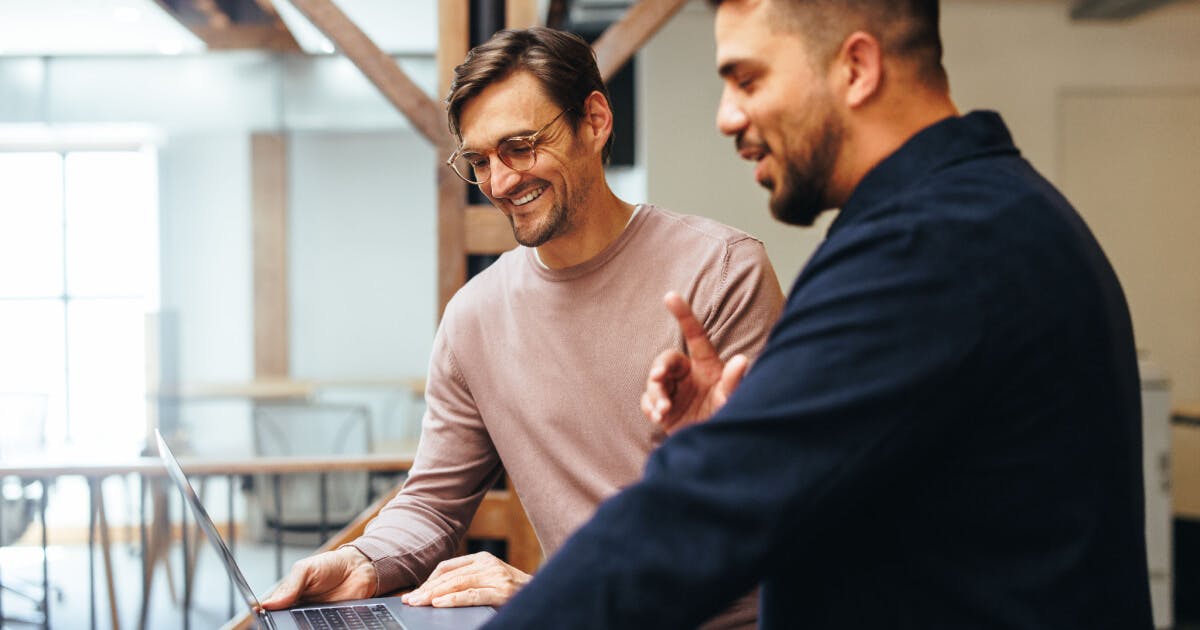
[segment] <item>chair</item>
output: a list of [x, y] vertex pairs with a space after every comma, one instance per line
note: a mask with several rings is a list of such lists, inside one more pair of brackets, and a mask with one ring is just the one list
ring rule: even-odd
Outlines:
[[[0, 392], [0, 460], [29, 456], [44, 449], [44, 427], [48, 396], [40, 393]], [[13, 477], [6, 478], [0, 477], [0, 549], [19, 540], [34, 520], [35, 509], [42, 500], [42, 495], [46, 490], [43, 482]], [[11, 576], [2, 575], [4, 582], [0, 584], [0, 597], [9, 594], [28, 602], [36, 615], [44, 615], [46, 602], [41, 585], [22, 581], [19, 586], [14, 586]], [[9, 608], [0, 607], [0, 626], [11, 623], [38, 624], [40, 620], [12, 615]]]
[[[254, 442], [256, 455], [276, 457], [362, 455], [369, 453], [372, 439], [369, 414], [365, 406], [303, 403], [256, 404], [253, 414]], [[339, 527], [352, 521], [370, 502], [369, 477], [366, 471], [326, 473], [299, 473], [278, 477], [278, 502], [276, 496], [274, 475], [257, 474], [253, 483], [268, 527], [308, 531]], [[325, 523], [322, 522], [321, 474], [326, 475], [325, 503]]]

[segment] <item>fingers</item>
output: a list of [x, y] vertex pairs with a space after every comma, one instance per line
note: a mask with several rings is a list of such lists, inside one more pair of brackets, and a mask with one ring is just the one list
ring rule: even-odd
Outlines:
[[530, 576], [486, 553], [480, 553], [454, 559], [441, 563], [430, 577], [421, 587], [401, 597], [404, 603], [415, 606], [431, 605], [441, 607], [502, 604], [514, 595], [519, 588], [529, 580]]
[[734, 356], [726, 363], [719, 381], [717, 387], [718, 402], [723, 404], [738, 386], [748, 367], [750, 361], [743, 355], [739, 354]]
[[648, 374], [645, 390], [641, 399], [642, 412], [651, 422], [660, 423], [672, 407], [672, 398], [676, 391], [678, 381], [686, 377], [690, 371], [690, 360], [678, 351], [670, 350], [662, 353], [655, 359]]
[[506, 603], [512, 596], [501, 593], [498, 589], [490, 588], [472, 588], [452, 593], [432, 599], [431, 606], [438, 607], [491, 606], [500, 606]]
[[666, 294], [663, 299], [667, 308], [676, 319], [680, 327], [689, 354], [694, 361], [703, 361], [718, 360], [718, 355], [705, 330], [686, 303], [678, 293], [671, 291]]
[[261, 603], [264, 609], [275, 610], [289, 607], [306, 601], [333, 601], [345, 599], [359, 599], [373, 595], [376, 582], [375, 569], [368, 559], [355, 548], [344, 548], [315, 555], [296, 562], [291, 571], [270, 596]]
[[426, 580], [426, 584], [432, 582], [436, 582], [437, 579], [450, 572], [471, 564], [476, 561], [475, 554], [471, 554], [449, 559], [438, 564], [438, 565]]
[[275, 610], [287, 608], [294, 605], [299, 599], [302, 584], [306, 581], [307, 566], [295, 565], [285, 580], [281, 582], [272, 594], [261, 602], [262, 607], [267, 610]]

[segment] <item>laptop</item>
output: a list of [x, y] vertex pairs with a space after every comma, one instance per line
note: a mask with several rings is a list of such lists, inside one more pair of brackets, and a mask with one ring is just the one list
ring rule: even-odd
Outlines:
[[384, 597], [296, 607], [281, 611], [264, 611], [214, 524], [176, 459], [160, 433], [155, 430], [160, 456], [170, 476], [186, 500], [196, 521], [215, 548], [230, 577], [256, 618], [258, 627], [273, 630], [348, 630], [360, 629], [415, 630], [471, 630], [481, 626], [496, 613], [492, 607], [435, 608], [431, 607], [413, 607], [403, 604], [399, 597]]

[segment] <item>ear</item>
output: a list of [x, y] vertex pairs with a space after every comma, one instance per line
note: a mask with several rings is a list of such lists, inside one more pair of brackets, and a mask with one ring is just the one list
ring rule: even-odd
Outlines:
[[847, 107], [853, 109], [861, 107], [880, 91], [884, 73], [881, 44], [872, 34], [856, 30], [844, 40], [831, 67], [831, 77], [836, 93], [842, 94]]
[[592, 91], [585, 100], [582, 107], [583, 118], [581, 122], [582, 139], [588, 142], [597, 153], [601, 151], [612, 132], [613, 116], [610, 104], [603, 94], [598, 91]]

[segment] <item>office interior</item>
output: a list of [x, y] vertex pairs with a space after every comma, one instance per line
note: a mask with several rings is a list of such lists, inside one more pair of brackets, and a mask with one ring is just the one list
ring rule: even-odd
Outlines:
[[[242, 608], [210, 550], [152, 466], [151, 430], [157, 426], [203, 482], [205, 503], [262, 596], [291, 562], [335, 540], [399, 484], [419, 436], [424, 379], [441, 306], [462, 275], [485, 265], [508, 242], [504, 224], [476, 203], [459, 229], [485, 232], [453, 241], [461, 260], [447, 264], [437, 181], [445, 157], [354, 62], [342, 38], [286, 0], [2, 0], [0, 4], [0, 494], [0, 627], [236, 627]], [[952, 94], [960, 110], [992, 109], [1002, 113], [1024, 155], [1074, 202], [1114, 264], [1130, 304], [1142, 368], [1148, 551], [1156, 627], [1200, 628], [1200, 200], [1200, 1], [942, 0], [942, 33]], [[713, 122], [721, 87], [713, 67], [712, 14], [705, 2], [640, 0], [321, 0], [337, 8], [427, 96], [440, 105], [444, 88], [438, 13], [505, 11], [532, 24], [558, 18], [595, 36], [641, 5], [671, 5], [624, 69], [628, 158], [609, 166], [610, 183], [621, 198], [716, 219], [761, 238], [785, 292], [834, 216], [807, 230], [777, 224], [766, 209], [766, 195]], [[529, 532], [493, 527], [471, 544], [537, 564], [540, 554]], [[305, 470], [262, 464], [289, 457], [319, 460]], [[513, 496], [498, 488], [496, 509], [513, 509]]]

